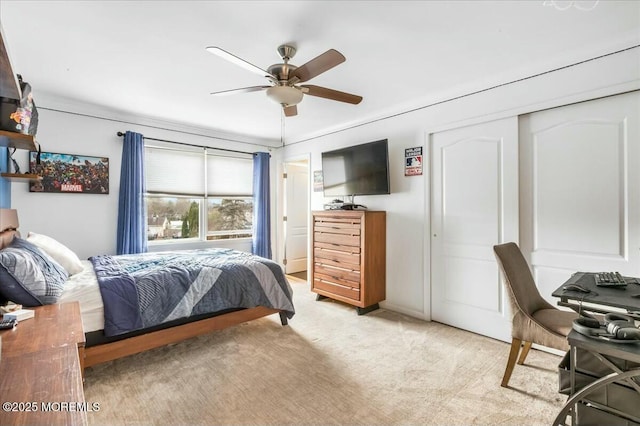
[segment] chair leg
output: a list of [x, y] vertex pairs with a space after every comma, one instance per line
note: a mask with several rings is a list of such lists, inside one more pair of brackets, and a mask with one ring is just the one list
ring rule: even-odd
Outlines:
[[516, 362], [520, 349], [522, 342], [521, 340], [516, 338], [512, 338], [512, 341], [508, 361], [504, 374], [501, 385], [503, 387], [508, 387], [508, 383]]
[[530, 349], [531, 349], [532, 342], [524, 342], [524, 345], [521, 352], [520, 351], [520, 356], [517, 362], [518, 365], [523, 365], [528, 354]]

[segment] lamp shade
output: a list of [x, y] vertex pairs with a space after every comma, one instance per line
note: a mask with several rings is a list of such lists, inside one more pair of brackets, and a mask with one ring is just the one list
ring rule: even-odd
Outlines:
[[288, 86], [273, 86], [268, 88], [266, 92], [268, 97], [278, 103], [287, 106], [291, 106], [297, 104], [302, 101], [303, 95], [302, 91], [294, 87]]
[[0, 232], [2, 232], [11, 229], [13, 230], [18, 229], [19, 225], [18, 217], [16, 209], [0, 209]]

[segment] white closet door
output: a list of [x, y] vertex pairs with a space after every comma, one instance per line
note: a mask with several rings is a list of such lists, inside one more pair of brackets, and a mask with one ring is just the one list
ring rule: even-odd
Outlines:
[[285, 163], [286, 172], [287, 176], [285, 182], [286, 187], [285, 191], [286, 195], [285, 214], [287, 219], [285, 222], [285, 273], [293, 273], [307, 270], [308, 225], [309, 219], [308, 215], [309, 209], [308, 193], [309, 189], [309, 177], [307, 164], [292, 163]]
[[506, 341], [510, 341], [510, 324], [507, 311], [508, 304], [493, 251], [493, 245], [509, 241], [518, 241], [518, 126], [517, 117], [431, 134], [432, 190], [431, 266], [432, 270], [432, 320]]
[[541, 294], [553, 304], [558, 303], [549, 295], [575, 271], [616, 271], [633, 276], [640, 276], [640, 91], [534, 113], [522, 117], [520, 125], [521, 177], [521, 246], [531, 265]]

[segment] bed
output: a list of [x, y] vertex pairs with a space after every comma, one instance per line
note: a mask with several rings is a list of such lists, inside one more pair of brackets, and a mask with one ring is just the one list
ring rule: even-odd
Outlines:
[[240, 251], [220, 248], [172, 251], [116, 256], [103, 255], [81, 260], [68, 248], [51, 238], [40, 234], [30, 233], [23, 239], [17, 232], [17, 218], [8, 221], [5, 208], [0, 211], [0, 255], [0, 299], [11, 300], [26, 307], [52, 303], [79, 302], [86, 340], [85, 359], [80, 361], [87, 367], [179, 341], [269, 315], [278, 313], [283, 326], [295, 313], [292, 301], [292, 290], [280, 266], [271, 260]]

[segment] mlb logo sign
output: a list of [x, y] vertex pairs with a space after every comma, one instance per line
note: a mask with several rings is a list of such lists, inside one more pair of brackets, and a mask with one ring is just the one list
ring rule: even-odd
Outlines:
[[423, 160], [422, 151], [422, 147], [411, 148], [405, 149], [405, 176], [409, 176], [422, 175], [422, 168]]

